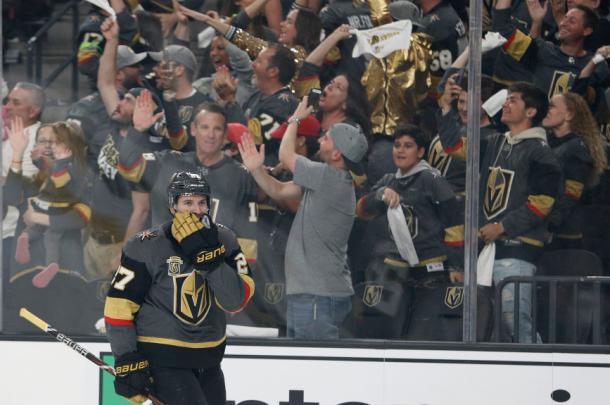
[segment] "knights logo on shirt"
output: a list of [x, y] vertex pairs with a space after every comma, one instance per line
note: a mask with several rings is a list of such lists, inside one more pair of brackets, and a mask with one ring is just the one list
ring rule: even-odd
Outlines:
[[506, 210], [508, 203], [515, 172], [511, 170], [503, 169], [500, 167], [490, 167], [483, 203], [484, 212], [487, 219], [489, 220], [497, 216]]
[[277, 304], [283, 300], [284, 296], [285, 288], [283, 283], [266, 283], [265, 285], [264, 298], [266, 302], [272, 305]]
[[433, 167], [440, 171], [442, 176], [445, 177], [452, 160], [452, 157], [446, 154], [443, 149], [442, 145], [438, 136], [436, 136], [432, 141], [430, 145], [428, 159], [428, 163]]
[[98, 156], [98, 167], [101, 174], [109, 179], [114, 180], [118, 171], [117, 167], [119, 160], [119, 153], [116, 146], [115, 142], [111, 134], [108, 134], [106, 141], [100, 152]]
[[181, 267], [183, 263], [183, 260], [178, 256], [170, 256], [166, 261], [168, 268], [168, 276], [176, 276], [180, 274], [181, 272]]
[[190, 121], [192, 117], [194, 109], [194, 107], [190, 105], [181, 105], [178, 110], [178, 114], [182, 123], [185, 123]]
[[418, 234], [418, 219], [415, 213], [414, 207], [403, 203], [401, 205], [405, 218], [407, 227], [408, 227], [412, 239], [416, 238]]
[[444, 303], [448, 308], [453, 309], [457, 308], [461, 305], [463, 301], [464, 291], [463, 287], [447, 287], [445, 296]]
[[573, 73], [569, 72], [559, 71], [554, 71], [550, 86], [548, 95], [549, 99], [558, 94], [562, 94], [569, 91], [576, 77]]
[[362, 302], [366, 305], [370, 307], [374, 307], [380, 303], [382, 298], [383, 289], [383, 285], [370, 284], [365, 287], [362, 298]]
[[206, 281], [194, 270], [188, 274], [182, 274], [173, 277], [174, 291], [174, 315], [183, 322], [192, 325], [198, 325], [205, 319], [210, 310], [212, 299], [211, 293]]

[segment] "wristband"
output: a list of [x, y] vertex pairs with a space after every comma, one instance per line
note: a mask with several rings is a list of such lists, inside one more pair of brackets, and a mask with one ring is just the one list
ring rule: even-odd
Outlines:
[[288, 125], [289, 124], [296, 123], [298, 127], [300, 125], [301, 119], [300, 119], [296, 117], [292, 117], [287, 120]]
[[599, 53], [597, 53], [593, 56], [592, 60], [595, 65], [596, 65], [604, 61], [605, 59], [605, 57]]

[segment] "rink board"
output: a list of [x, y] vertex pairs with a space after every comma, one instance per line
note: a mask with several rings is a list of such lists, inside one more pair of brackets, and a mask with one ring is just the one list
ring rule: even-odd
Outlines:
[[[543, 405], [560, 403], [586, 405], [610, 403], [610, 353], [568, 353], [532, 347], [523, 352], [512, 348], [502, 351], [478, 348], [461, 350], [460, 345], [437, 345], [438, 349], [407, 348], [400, 348], [379, 344], [377, 348], [355, 347], [315, 347], [269, 344], [253, 345], [242, 341], [228, 345], [223, 367], [226, 378], [228, 404], [240, 405], [354, 405], [377, 404], [398, 405], [497, 404]], [[113, 396], [111, 378], [103, 377], [97, 367], [64, 345], [56, 342], [0, 341], [0, 382], [0, 404], [7, 405], [53, 404], [70, 405], [98, 404], [103, 405], [128, 404]], [[96, 355], [109, 358], [109, 345], [105, 343], [82, 343], [84, 347]], [[559, 400], [570, 398], [564, 402], [557, 402], [552, 397], [553, 391]]]

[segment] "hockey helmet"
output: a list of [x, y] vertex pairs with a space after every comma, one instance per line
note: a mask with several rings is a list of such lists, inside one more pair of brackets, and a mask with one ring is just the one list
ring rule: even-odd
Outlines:
[[175, 204], [180, 196], [186, 196], [201, 195], [206, 197], [209, 206], [211, 190], [209, 185], [202, 174], [194, 172], [184, 171], [179, 171], [174, 174], [171, 179], [167, 191], [170, 209]]

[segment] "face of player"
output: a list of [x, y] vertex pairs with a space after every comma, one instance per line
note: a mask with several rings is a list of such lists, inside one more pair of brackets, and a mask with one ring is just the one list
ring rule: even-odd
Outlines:
[[591, 28], [585, 28], [584, 21], [585, 23], [585, 17], [584, 12], [578, 9], [572, 9], [567, 12], [565, 16], [561, 21], [558, 27], [558, 33], [560, 41], [570, 41], [579, 40], [591, 33]]
[[213, 112], [201, 111], [191, 125], [191, 132], [196, 140], [197, 153], [209, 156], [222, 153], [222, 146], [224, 145], [226, 138], [225, 118], [220, 114]]
[[543, 121], [542, 125], [546, 128], [557, 129], [567, 125], [569, 128], [569, 118], [571, 117], [571, 113], [569, 112], [563, 96], [561, 95], [556, 95], [552, 97], [549, 103], [549, 109], [547, 114]]
[[403, 174], [408, 172], [410, 170], [422, 159], [425, 152], [425, 148], [419, 147], [413, 138], [406, 133], [395, 140], [393, 146], [393, 159], [394, 163]]
[[132, 122], [133, 114], [135, 107], [135, 98], [131, 93], [127, 93], [119, 102], [114, 112], [112, 113], [111, 118], [115, 121], [121, 124], [128, 125]]
[[195, 195], [191, 196], [179, 196], [177, 201], [174, 207], [175, 212], [195, 214], [197, 216], [201, 219], [204, 215], [209, 213], [209, 208], [207, 202], [207, 198], [204, 196]]
[[530, 110], [529, 113], [531, 116], [532, 110], [535, 114], [535, 109], [529, 108], [526, 109], [521, 93], [515, 92], [509, 94], [502, 108], [502, 115], [501, 122], [509, 126], [512, 124], [519, 124], [523, 122], [528, 119], [528, 110]]
[[221, 66], [229, 66], [229, 56], [227, 51], [226, 51], [224, 39], [220, 36], [216, 36], [213, 40], [210, 47], [210, 57], [213, 65], [215, 69]]
[[324, 88], [320, 96], [319, 105], [320, 109], [324, 112], [329, 112], [336, 111], [341, 109], [345, 110], [349, 83], [347, 79], [344, 75], [339, 75], [332, 79]]
[[280, 23], [280, 31], [278, 39], [278, 42], [284, 45], [293, 47], [297, 32], [296, 27], [296, 19], [298, 14], [298, 10], [293, 10], [289, 12], [285, 20]]
[[32, 96], [29, 90], [17, 88], [11, 91], [8, 96], [8, 101], [6, 105], [6, 108], [9, 118], [21, 117], [24, 121], [24, 125], [30, 125], [36, 121], [37, 114], [39, 110], [33, 103]]

